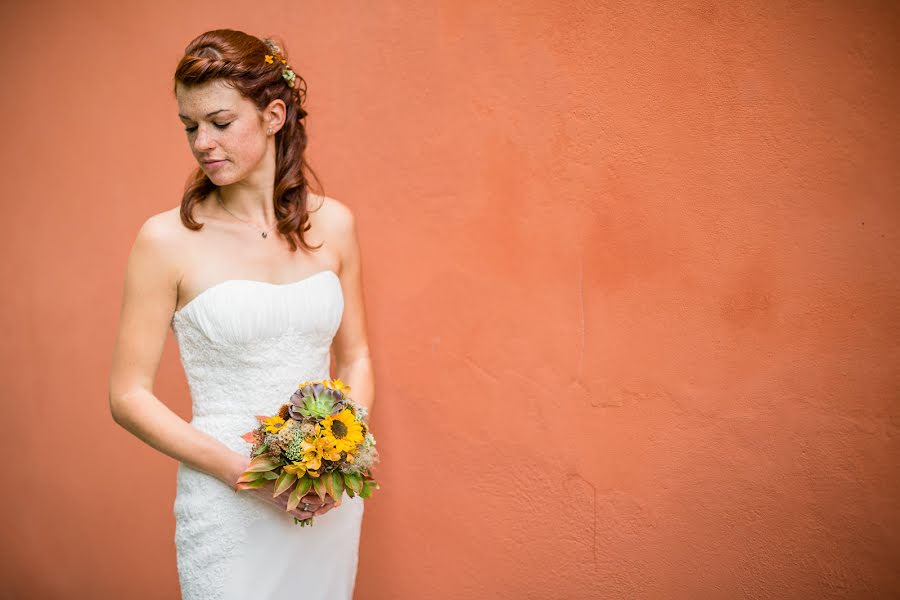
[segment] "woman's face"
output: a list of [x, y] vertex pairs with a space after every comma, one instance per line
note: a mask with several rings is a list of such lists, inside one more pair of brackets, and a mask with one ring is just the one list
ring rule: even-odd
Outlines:
[[214, 184], [221, 187], [244, 179], [257, 168], [267, 151], [268, 138], [262, 116], [251, 101], [245, 98], [235, 89], [228, 86], [221, 80], [212, 80], [203, 84], [190, 86], [178, 84], [176, 92], [180, 118], [184, 124], [191, 151], [205, 173]]

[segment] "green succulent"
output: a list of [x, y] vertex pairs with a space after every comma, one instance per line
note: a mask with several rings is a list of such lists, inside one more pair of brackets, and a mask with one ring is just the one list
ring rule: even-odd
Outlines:
[[345, 406], [343, 394], [338, 390], [327, 388], [321, 383], [312, 383], [301, 387], [291, 396], [289, 410], [291, 417], [298, 420], [304, 417], [308, 418], [321, 419], [340, 412]]

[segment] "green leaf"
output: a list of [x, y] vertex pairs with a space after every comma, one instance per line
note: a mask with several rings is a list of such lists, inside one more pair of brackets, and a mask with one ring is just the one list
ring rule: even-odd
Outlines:
[[310, 476], [305, 476], [298, 481], [298, 487], [301, 487], [303, 495], [306, 495], [312, 486], [313, 480]]
[[296, 501], [293, 505], [293, 508], [287, 508], [292, 511], [298, 505], [301, 498], [306, 495], [312, 485], [312, 481], [307, 475], [299, 479], [296, 486], [289, 497], [289, 501], [288, 506], [290, 507], [290, 502], [296, 497]]
[[264, 479], [260, 479], [260, 480], [248, 483], [239, 483], [236, 485], [236, 489], [241, 490], [256, 489], [264, 487], [268, 482]]
[[360, 475], [354, 474], [350, 474], [346, 473], [342, 476], [344, 477], [345, 488], [351, 489], [357, 493], [361, 492], [362, 488], [362, 479]]
[[297, 479], [297, 475], [284, 471], [277, 479], [274, 490], [273, 497], [277, 497], [296, 483]]
[[273, 471], [267, 471], [262, 473], [262, 476], [267, 480], [273, 480], [278, 478], [280, 474], [278, 474]]
[[326, 493], [327, 493], [323, 479], [324, 475], [313, 479], [313, 484], [314, 490], [321, 500], [324, 500]]
[[371, 480], [363, 481], [363, 487], [360, 493], [360, 497], [365, 498], [370, 498], [372, 491], [378, 487], [378, 484]]
[[326, 492], [329, 496], [335, 497], [334, 495], [333, 480], [332, 476], [333, 472], [323, 473], [321, 477], [322, 477]]
[[242, 474], [236, 483], [247, 483], [256, 481], [262, 478], [263, 474], [259, 472], [253, 472], [247, 471]]
[[298, 505], [305, 492], [302, 491], [302, 486], [298, 484], [293, 490], [289, 496], [286, 508], [287, 511], [291, 511], [295, 509]]
[[265, 471], [269, 471], [281, 465], [279, 461], [267, 455], [261, 455], [252, 459], [247, 467], [247, 471], [261, 472]]
[[342, 474], [337, 471], [333, 471], [330, 475], [332, 482], [332, 496], [336, 501], [341, 499], [343, 495], [344, 488], [344, 484]]
[[258, 448], [253, 454], [253, 456], [255, 456], [259, 455], [268, 450], [268, 444], [264, 444]]

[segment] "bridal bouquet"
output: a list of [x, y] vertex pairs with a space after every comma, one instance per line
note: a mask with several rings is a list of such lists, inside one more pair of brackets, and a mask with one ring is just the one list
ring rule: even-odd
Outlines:
[[[326, 379], [317, 382], [303, 381], [275, 416], [256, 416], [260, 423], [258, 428], [243, 435], [243, 439], [252, 444], [250, 465], [237, 481], [237, 489], [261, 488], [274, 479], [273, 498], [290, 491], [286, 510], [291, 511], [298, 505], [302, 497], [312, 490], [324, 501], [326, 494], [339, 501], [344, 491], [351, 497], [368, 498], [379, 485], [372, 477], [370, 469], [378, 460], [375, 439], [364, 420], [368, 414], [365, 407], [356, 404], [348, 395], [350, 388], [339, 379]], [[294, 517], [295, 524], [312, 525], [313, 518], [299, 519]]]

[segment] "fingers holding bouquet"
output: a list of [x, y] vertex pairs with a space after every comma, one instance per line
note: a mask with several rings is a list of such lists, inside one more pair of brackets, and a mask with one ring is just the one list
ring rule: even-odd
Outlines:
[[277, 496], [273, 496], [272, 485], [267, 485], [256, 488], [247, 488], [247, 492], [256, 497], [285, 511], [297, 520], [310, 520], [315, 516], [319, 516], [326, 513], [337, 505], [332, 498], [328, 498], [324, 501], [320, 499], [314, 494], [310, 494], [301, 499], [297, 506], [292, 509], [287, 508], [289, 494], [281, 494]]
[[344, 494], [368, 498], [379, 485], [372, 477], [371, 468], [378, 460], [374, 436], [368, 431], [366, 407], [356, 404], [348, 395], [350, 388], [339, 379], [302, 383], [274, 416], [256, 416], [261, 425], [242, 437], [253, 445], [248, 467], [238, 480], [237, 489], [258, 490], [273, 480], [272, 498], [284, 498], [277, 503], [295, 516], [295, 523], [311, 526], [314, 516], [322, 515], [340, 505]]
[[324, 500], [319, 498], [317, 494], [313, 493], [309, 493], [301, 498], [296, 507], [291, 510], [287, 509], [289, 494], [282, 494], [276, 498], [281, 498], [278, 505], [282, 508], [288, 511], [295, 519], [302, 520], [310, 520], [315, 516], [321, 516], [341, 504], [328, 495]]

